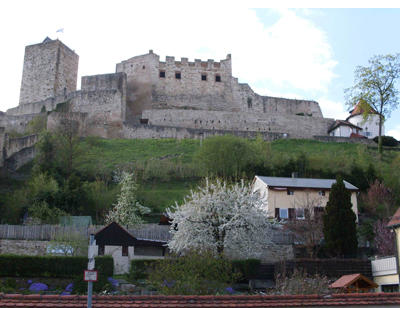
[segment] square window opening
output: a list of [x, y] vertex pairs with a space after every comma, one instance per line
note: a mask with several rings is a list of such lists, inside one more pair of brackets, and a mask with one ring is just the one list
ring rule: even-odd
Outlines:
[[216, 75], [215, 77], [215, 81], [217, 82], [221, 82], [221, 76], [220, 75]]
[[122, 246], [122, 256], [128, 256], [128, 246]]
[[181, 73], [180, 72], [176, 72], [175, 74], [175, 78], [177, 79], [181, 79]]
[[207, 81], [207, 75], [203, 74], [201, 76], [201, 80], [203, 81]]
[[161, 78], [165, 78], [165, 71], [161, 70], [159, 73], [159, 77]]
[[289, 210], [285, 208], [280, 208], [279, 211], [279, 218], [282, 219], [288, 219], [289, 217]]
[[294, 195], [294, 191], [289, 189], [287, 189], [287, 195]]
[[322, 190], [317, 193], [321, 196], [325, 196], [325, 192], [326, 191]]

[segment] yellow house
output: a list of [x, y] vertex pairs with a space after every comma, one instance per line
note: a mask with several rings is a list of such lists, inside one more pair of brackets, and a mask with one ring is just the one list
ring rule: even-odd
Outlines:
[[[323, 211], [328, 201], [332, 184], [336, 183], [336, 180], [328, 179], [293, 178], [255, 176], [252, 185], [252, 190], [259, 193], [264, 205], [268, 217], [280, 219], [293, 219], [291, 218], [304, 219], [306, 211], [314, 212]], [[351, 198], [352, 208], [358, 220], [357, 195], [359, 189], [348, 182], [344, 181], [345, 187], [351, 191]]]

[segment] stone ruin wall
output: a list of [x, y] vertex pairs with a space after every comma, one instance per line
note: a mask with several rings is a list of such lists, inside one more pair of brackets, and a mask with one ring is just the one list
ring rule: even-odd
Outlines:
[[326, 135], [328, 129], [334, 121], [333, 119], [327, 119], [315, 117], [292, 115], [283, 115], [275, 113], [260, 115], [262, 114], [249, 112], [244, 113], [217, 111], [174, 110], [145, 110], [142, 115], [144, 119], [148, 119], [149, 125], [214, 130], [232, 130], [262, 132], [279, 133], [286, 133], [291, 138], [311, 138], [315, 135]]

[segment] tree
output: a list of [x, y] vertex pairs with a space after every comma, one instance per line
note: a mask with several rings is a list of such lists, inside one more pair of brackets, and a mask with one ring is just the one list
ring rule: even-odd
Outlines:
[[321, 246], [321, 241], [323, 237], [323, 225], [322, 214], [315, 209], [322, 206], [322, 202], [320, 198], [312, 198], [308, 193], [303, 201], [296, 201], [296, 205], [299, 205], [304, 211], [304, 219], [295, 219], [288, 221], [284, 224], [285, 229], [289, 230], [293, 235], [296, 242], [304, 246], [308, 254], [311, 258], [315, 257], [319, 250]]
[[268, 220], [258, 193], [253, 193], [250, 187], [241, 182], [230, 186], [224, 182], [218, 181], [211, 183], [207, 179], [205, 186], [196, 192], [192, 192], [185, 200], [183, 205], [179, 205], [167, 210], [168, 215], [172, 220], [171, 231], [172, 237], [168, 245], [173, 252], [182, 253], [193, 250], [202, 252], [210, 251], [215, 255], [225, 255], [238, 258], [254, 258], [260, 256], [263, 250], [272, 243], [273, 224]]
[[129, 226], [134, 226], [143, 223], [142, 216], [146, 214], [150, 213], [150, 209], [140, 204], [136, 199], [137, 185], [135, 181], [132, 173], [123, 172], [121, 176], [120, 185], [121, 183], [121, 193], [118, 198], [117, 203], [111, 211], [106, 215], [105, 222], [107, 223], [116, 222], [122, 225]]
[[373, 111], [379, 115], [379, 139], [378, 146], [380, 155], [382, 152], [382, 128], [384, 119], [389, 117], [392, 110], [396, 109], [398, 102], [398, 91], [395, 86], [396, 82], [400, 75], [400, 54], [389, 55], [377, 55], [372, 57], [369, 61], [369, 67], [358, 66], [355, 71], [355, 79], [352, 87], [345, 90], [347, 103], [350, 107], [354, 107], [357, 103], [363, 111], [364, 119], [366, 119]]
[[374, 224], [374, 228], [373, 228], [375, 236], [374, 241], [374, 247], [377, 254], [383, 256], [388, 256], [396, 254], [395, 239], [395, 233], [390, 230], [387, 226], [389, 220], [379, 220]]
[[396, 200], [394, 195], [391, 190], [384, 185], [384, 183], [376, 179], [374, 183], [370, 187], [367, 192], [367, 193], [362, 195], [362, 200], [364, 204], [365, 208], [369, 214], [382, 219], [386, 219], [390, 217], [393, 213], [395, 209], [396, 205]]
[[355, 254], [357, 250], [356, 216], [352, 210], [351, 195], [350, 191], [346, 189], [343, 181], [339, 176], [334, 185], [333, 183], [327, 204], [325, 209], [326, 211], [323, 217], [323, 231], [327, 250], [330, 251], [333, 255], [340, 256], [350, 256]]
[[246, 139], [229, 135], [219, 136], [206, 138], [196, 155], [196, 158], [205, 169], [209, 175], [218, 176], [225, 178], [239, 178], [246, 169], [249, 164], [258, 164], [266, 150], [266, 142], [258, 138], [256, 141], [252, 142]]

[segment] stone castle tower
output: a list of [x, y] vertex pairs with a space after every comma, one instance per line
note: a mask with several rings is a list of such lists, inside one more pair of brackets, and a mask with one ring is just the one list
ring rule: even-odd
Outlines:
[[59, 40], [52, 40], [48, 37], [41, 43], [28, 46], [25, 49], [24, 62], [19, 104], [23, 104], [37, 102], [63, 95], [65, 96], [71, 92], [76, 91], [77, 83], [78, 66], [79, 56]]

